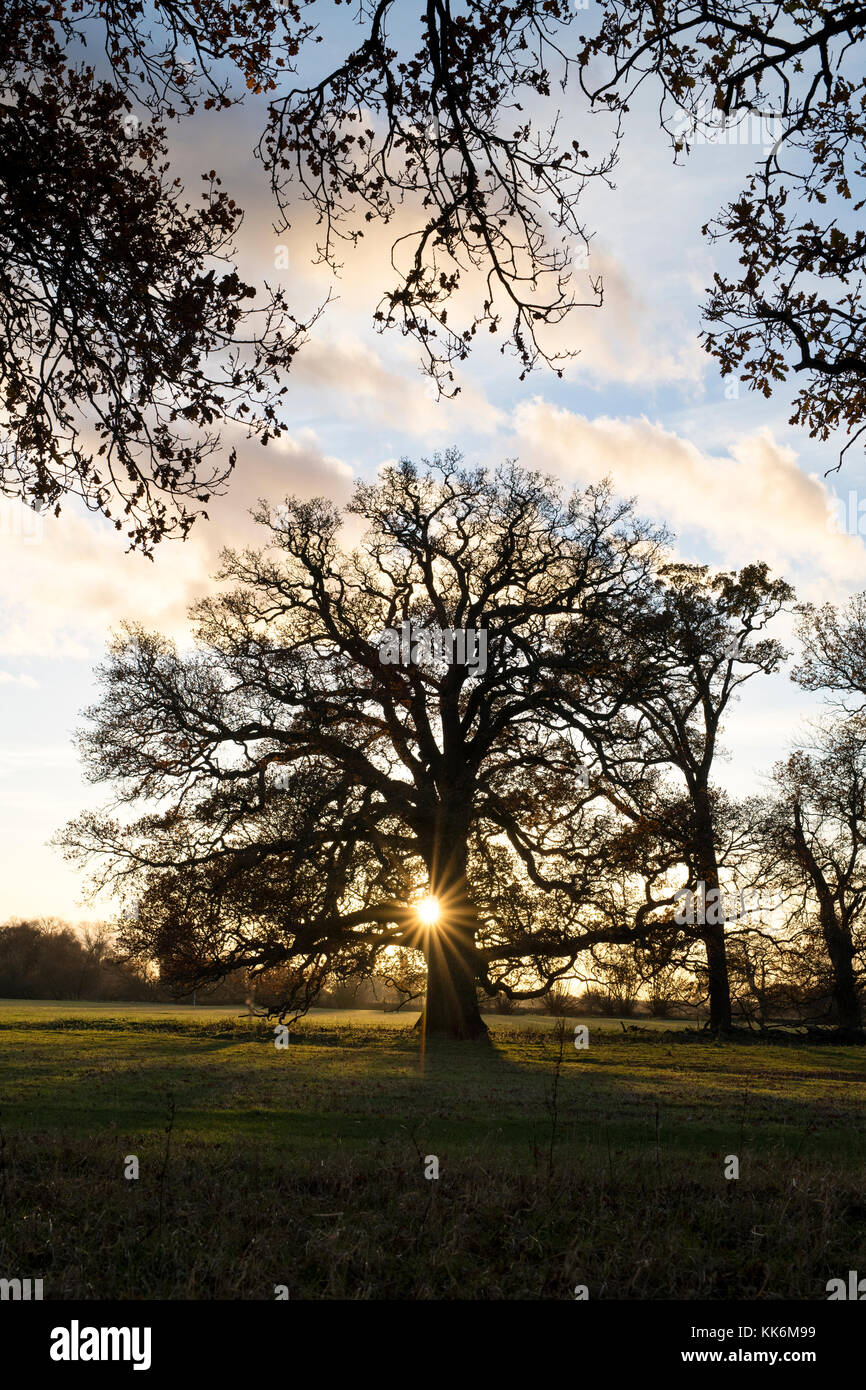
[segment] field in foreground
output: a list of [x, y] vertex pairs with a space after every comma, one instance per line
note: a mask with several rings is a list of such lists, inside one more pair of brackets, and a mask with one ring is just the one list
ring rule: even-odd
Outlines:
[[[291, 1298], [572, 1298], [581, 1284], [593, 1299], [826, 1298], [826, 1281], [866, 1267], [866, 1052], [864, 1048], [715, 1042], [679, 1031], [628, 1032], [589, 1020], [589, 1049], [575, 1050], [571, 1019], [560, 1042], [554, 1019], [490, 1018], [495, 1046], [454, 1045], [421, 1053], [411, 1017], [318, 1012], [293, 1030], [288, 1048], [275, 1048], [273, 1026], [238, 1017], [239, 1010], [11, 1003], [0, 1004], [0, 1277], [43, 1278], [46, 1298], [273, 1298], [275, 1286], [285, 1285]], [[725, 1178], [731, 1155], [739, 1161], [739, 1179]]]

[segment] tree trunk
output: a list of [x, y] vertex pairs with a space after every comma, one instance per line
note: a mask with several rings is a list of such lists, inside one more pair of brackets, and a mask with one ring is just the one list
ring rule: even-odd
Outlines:
[[708, 924], [703, 928], [704, 933], [702, 938], [705, 948], [707, 961], [710, 1013], [709, 1027], [715, 1033], [731, 1031], [732, 1023], [730, 989], [727, 962], [724, 924]]
[[[705, 914], [708, 919], [703, 926], [701, 938], [705, 947], [707, 963], [710, 1015], [709, 1026], [712, 1033], [729, 1032], [732, 1026], [732, 1014], [725, 934], [725, 914], [718, 897], [714, 907], [708, 907]], [[698, 820], [696, 843], [699, 877], [705, 886], [705, 900], [713, 890], [719, 894], [719, 877], [711, 810], [706, 788], [698, 793], [696, 808]], [[722, 920], [713, 920], [718, 914]]]
[[426, 1037], [438, 1036], [462, 1040], [478, 1040], [489, 1036], [478, 1006], [476, 976], [473, 959], [474, 951], [473, 933], [443, 917], [439, 925], [429, 930], [426, 950], [427, 970], [427, 990], [421, 1026]]
[[833, 981], [832, 991], [838, 1025], [844, 1029], [859, 1030], [862, 1026], [862, 1014], [853, 965], [854, 952], [849, 935], [838, 921], [832, 901], [822, 901], [820, 907], [821, 926], [832, 969]]
[[441, 916], [437, 924], [427, 929], [424, 947], [427, 969], [426, 999], [420, 1025], [425, 1037], [445, 1037], [458, 1040], [480, 1040], [490, 1036], [481, 1016], [477, 998], [478, 968], [475, 946], [475, 935], [478, 925], [477, 913], [469, 895], [467, 877], [467, 837], [465, 827], [446, 823], [440, 825], [436, 843], [427, 859], [431, 890], [439, 900]]
[[794, 801], [794, 843], [799, 863], [810, 877], [819, 901], [819, 916], [822, 933], [830, 960], [833, 978], [833, 997], [840, 1028], [860, 1029], [862, 1025], [862, 1014], [853, 967], [853, 949], [849, 930], [839, 921], [832, 892], [820, 867], [807, 841], [800, 804]]

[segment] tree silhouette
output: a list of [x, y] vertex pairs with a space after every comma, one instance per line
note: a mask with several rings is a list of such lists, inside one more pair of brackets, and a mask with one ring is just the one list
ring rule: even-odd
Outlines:
[[797, 633], [801, 644], [800, 659], [792, 678], [805, 690], [823, 693], [830, 704], [843, 713], [866, 714], [866, 593], [861, 592], [850, 597], [841, 610], [832, 604], [821, 605], [803, 604], [798, 607], [799, 622]]
[[[555, 114], [546, 130], [522, 106], [550, 96], [552, 62], [569, 71], [556, 37], [573, 16], [566, 0], [524, 0], [509, 11], [489, 0], [430, 0], [396, 22], [393, 0], [358, 7], [359, 45], [352, 50], [349, 15], [337, 37], [350, 51], [312, 88], [289, 85], [302, 51], [310, 65], [328, 5], [254, 0], [248, 5], [159, 0], [151, 7], [12, 0], [0, 17], [0, 363], [5, 409], [0, 454], [0, 490], [39, 509], [58, 509], [69, 494], [107, 515], [147, 554], [165, 535], [183, 535], [233, 469], [236, 452], [223, 447], [221, 427], [239, 421], [264, 442], [281, 431], [285, 375], [312, 319], [300, 324], [279, 289], [246, 285], [234, 266], [234, 241], [243, 213], [209, 169], [200, 202], [186, 200], [169, 162], [168, 124], [184, 116], [227, 108], [253, 94], [269, 102], [259, 154], [268, 169], [285, 231], [298, 199], [311, 201], [323, 229], [318, 255], [336, 270], [340, 240], [350, 245], [371, 228], [405, 218], [392, 255], [398, 283], [382, 297], [375, 323], [413, 335], [440, 390], [456, 391], [452, 363], [464, 359], [479, 329], [504, 333], [526, 373], [539, 359], [556, 360], [538, 341], [539, 330], [562, 319], [575, 302], [569, 279], [570, 240], [583, 235], [574, 210], [581, 187], [611, 164], [591, 169], [577, 139], [557, 144]], [[93, 40], [103, 51], [97, 64], [85, 61]], [[595, 282], [588, 303], [600, 303], [601, 285]]]
[[[363, 542], [349, 554], [339, 548], [340, 513], [328, 502], [289, 502], [274, 514], [263, 503], [257, 517], [271, 532], [270, 548], [226, 556], [222, 579], [233, 586], [195, 609], [199, 654], [181, 657], [165, 639], [133, 628], [116, 638], [81, 745], [91, 779], [115, 784], [118, 809], [74, 821], [62, 839], [75, 860], [98, 856], [96, 881], [142, 901], [124, 936], [129, 948], [158, 958], [164, 975], [190, 987], [242, 967], [258, 973], [291, 963], [297, 972], [283, 1005], [303, 1007], [328, 974], [366, 974], [398, 947], [425, 954], [427, 1033], [472, 1038], [484, 1035], [476, 989], [513, 998], [541, 997], [572, 968], [579, 952], [600, 941], [630, 943], [670, 931], [674, 851], [615, 811], [580, 756], [593, 732], [615, 719], [632, 693], [628, 679], [614, 679], [618, 635], [651, 574], [660, 540], [599, 486], [563, 501], [551, 483], [510, 463], [493, 473], [464, 470], [453, 451], [423, 471], [408, 462], [387, 468], [377, 484], [358, 484], [349, 513], [369, 524]], [[487, 667], [442, 661], [421, 638], [442, 628], [487, 632]], [[409, 659], [392, 665], [379, 654], [382, 633], [407, 623], [418, 640]], [[645, 883], [630, 921], [613, 909], [618, 879], [627, 871]], [[424, 922], [418, 904], [429, 894], [439, 899], [439, 923]], [[163, 803], [133, 821], [132, 808], [143, 797]]]
[[862, 921], [866, 902], [866, 730], [860, 717], [826, 726], [819, 734], [812, 750], [799, 749], [774, 770], [779, 797], [766, 810], [762, 823], [764, 841], [791, 893], [798, 893], [817, 918], [832, 973], [832, 993], [836, 1019], [843, 1029], [859, 1029], [862, 1025], [862, 1009], [859, 992], [861, 980]]
[[[411, 8], [395, 0], [360, 5], [363, 40], [316, 83], [274, 97], [270, 104], [270, 122], [259, 149], [288, 226], [297, 193], [313, 204], [322, 232], [318, 255], [336, 267], [341, 246], [354, 245], [372, 223], [391, 223], [402, 210], [415, 223], [395, 239], [391, 260], [398, 280], [381, 298], [375, 317], [379, 329], [395, 326], [421, 345], [423, 366], [446, 395], [456, 392], [453, 364], [465, 360], [478, 331], [504, 332], [503, 344], [516, 354], [523, 378], [540, 360], [555, 365], [571, 354], [546, 349], [543, 328], [560, 323], [578, 302], [595, 308], [602, 303], [602, 279], [590, 277], [589, 298], [579, 302], [572, 291], [571, 261], [575, 245], [589, 246], [576, 206], [586, 183], [608, 176], [616, 159], [612, 151], [595, 164], [569, 128], [562, 144], [557, 140], [562, 113], [545, 109], [556, 77], [565, 89], [573, 64], [563, 45], [575, 13], [569, 0], [522, 0], [507, 6], [492, 0], [430, 0]], [[402, 39], [388, 35], [390, 20]]]
[[828, 5], [819, 0], [792, 4], [738, 0], [682, 0], [662, 6], [647, 0], [604, 0], [600, 22], [581, 53], [582, 82], [593, 101], [623, 116], [637, 87], [648, 80], [661, 86], [660, 118], [679, 156], [710, 126], [756, 119], [767, 151], [741, 193], [704, 230], [712, 240], [735, 243], [741, 268], [734, 274], [716, 273], [706, 312], [705, 346], [720, 361], [723, 375], [733, 371], [766, 397], [792, 374], [801, 381], [790, 422], [807, 426], [811, 436], [824, 440], [839, 426], [853, 434], [842, 452], [862, 434], [866, 393], [866, 306], [863, 301], [866, 230], [859, 224], [863, 203], [866, 11], [856, 2]]
[[[97, 5], [112, 70], [108, 79], [71, 55], [90, 22], [77, 6], [5, 5], [0, 23], [0, 364], [4, 395], [3, 439], [0, 443], [0, 491], [40, 509], [55, 508], [70, 494], [125, 526], [131, 545], [149, 553], [164, 535], [185, 533], [234, 466], [235, 452], [221, 447], [220, 426], [232, 419], [266, 440], [281, 431], [277, 410], [282, 378], [305, 334], [277, 290], [251, 311], [255, 290], [241, 281], [232, 263], [232, 242], [243, 215], [210, 170], [198, 206], [183, 201], [183, 189], [169, 171], [164, 123], [174, 97], [187, 88], [182, 68], [148, 44], [143, 9]], [[144, 122], [133, 110], [133, 94], [148, 81], [152, 120]], [[161, 10], [163, 20], [180, 28], [198, 12]], [[215, 56], [226, 48], [212, 35], [204, 51]]]
[[[380, 296], [374, 322], [412, 337], [441, 393], [460, 389], [454, 372], [483, 330], [517, 355], [521, 379], [540, 361], [562, 368], [550, 334], [578, 304], [600, 306], [604, 287], [595, 275], [582, 297], [571, 282], [572, 252], [589, 244], [577, 207], [587, 183], [611, 176], [617, 147], [591, 160], [583, 131], [566, 130], [554, 87], [568, 93], [575, 72], [596, 104], [622, 115], [636, 85], [650, 76], [662, 80], [662, 119], [678, 151], [689, 144], [680, 122], [757, 110], [779, 125], [778, 140], [744, 192], [707, 231], [738, 243], [742, 271], [717, 277], [707, 309], [706, 345], [721, 363], [767, 395], [792, 372], [802, 376], [793, 418], [822, 440], [839, 426], [859, 435], [864, 411], [863, 230], [856, 225], [863, 165], [862, 11], [855, 5], [669, 5], [605, 0], [597, 33], [567, 42], [575, 16], [571, 0], [424, 0], [416, 6], [359, 0], [355, 44], [339, 12], [335, 59], [316, 65], [325, 0], [253, 0], [247, 5], [158, 0], [152, 7], [12, 0], [0, 17], [4, 56], [0, 70], [0, 367], [6, 408], [0, 450], [0, 490], [45, 510], [76, 494], [148, 554], [164, 535], [183, 535], [230, 475], [236, 456], [222, 444], [226, 422], [241, 422], [264, 442], [281, 431], [285, 376], [310, 324], [298, 322], [280, 289], [245, 285], [234, 266], [234, 240], [243, 214], [211, 169], [201, 198], [188, 202], [169, 165], [169, 123], [258, 96], [268, 108], [257, 152], [270, 177], [283, 233], [304, 200], [318, 219], [317, 257], [337, 271], [341, 253], [375, 228], [391, 227], [394, 282]], [[831, 194], [848, 206], [843, 225], [821, 212]], [[95, 39], [100, 62], [85, 61]]]
[[[677, 861], [686, 866], [692, 893], [702, 883], [707, 894], [720, 891], [719, 869], [737, 848], [737, 813], [713, 778], [724, 713], [748, 679], [777, 670], [786, 653], [779, 643], [765, 634], [767, 626], [794, 595], [785, 581], [770, 578], [766, 564], [753, 564], [736, 573], [713, 573], [707, 566], [673, 563], [662, 566], [656, 581], [626, 613], [618, 641], [622, 661], [632, 673], [628, 706], [590, 737], [617, 809], [676, 850]], [[731, 1000], [726, 957], [724, 916], [716, 900], [693, 929], [706, 951], [711, 1029], [723, 1032], [731, 1027]], [[676, 782], [650, 774], [674, 769]]]

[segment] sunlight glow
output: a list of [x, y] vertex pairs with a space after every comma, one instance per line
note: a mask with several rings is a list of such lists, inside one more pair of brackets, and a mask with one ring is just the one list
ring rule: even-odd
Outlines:
[[440, 916], [440, 907], [438, 899], [434, 896], [428, 896], [421, 901], [417, 907], [418, 916], [423, 924], [429, 927], [435, 926], [439, 922]]

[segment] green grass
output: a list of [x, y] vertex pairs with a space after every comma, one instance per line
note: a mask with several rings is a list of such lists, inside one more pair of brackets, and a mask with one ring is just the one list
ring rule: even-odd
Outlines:
[[[0, 999], [0, 1024], [39, 1022], [47, 1015], [60, 1019], [100, 1017], [125, 1020], [144, 1019], [184, 1019], [192, 1022], [217, 1019], [247, 1019], [248, 1011], [243, 1005], [159, 1004], [129, 1002], [121, 1004], [89, 1001], [25, 1001]], [[419, 1011], [405, 1010], [387, 1013], [379, 1009], [347, 1009], [313, 1008], [309, 1019], [350, 1025], [411, 1029], [419, 1018]], [[638, 1023], [642, 1029], [663, 1031], [685, 1029], [691, 1026], [688, 1022], [644, 1018], [626, 1021], [615, 1018], [581, 1016], [570, 1021], [590, 1023], [594, 1029], [621, 1031]], [[495, 1032], [552, 1027], [555, 1021], [551, 1015], [529, 1013], [510, 1016], [491, 1014], [484, 1015], [488, 1024]]]
[[[592, 1298], [825, 1298], [826, 1280], [866, 1264], [866, 1048], [716, 1042], [674, 1029], [625, 1033], [616, 1020], [589, 1020], [590, 1048], [577, 1052], [569, 1019], [560, 1064], [554, 1019], [489, 1017], [494, 1046], [454, 1045], [428, 1049], [422, 1062], [413, 1016], [317, 1010], [294, 1029], [287, 1050], [275, 1049], [272, 1025], [246, 1019], [239, 1008], [31, 1003], [0, 1003], [0, 1276], [43, 1277], [48, 1298], [272, 1298], [275, 1284], [288, 1284], [292, 1297], [571, 1298], [576, 1284], [587, 1284]], [[739, 1181], [723, 1177], [728, 1154], [740, 1157]], [[139, 1180], [123, 1179], [128, 1154], [139, 1158]], [[439, 1180], [423, 1178], [428, 1154], [439, 1158]]]

